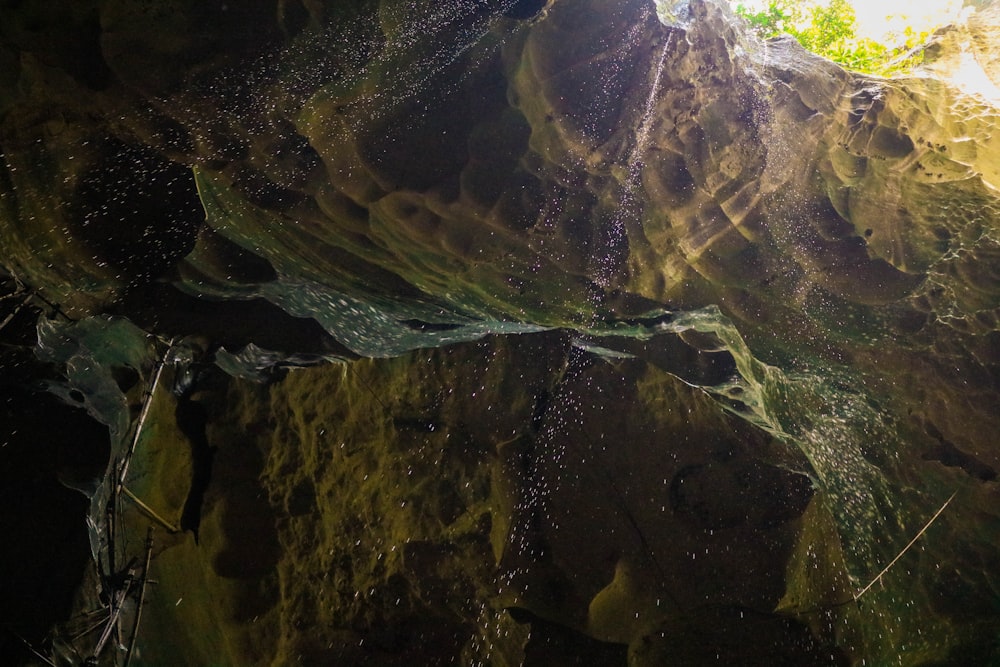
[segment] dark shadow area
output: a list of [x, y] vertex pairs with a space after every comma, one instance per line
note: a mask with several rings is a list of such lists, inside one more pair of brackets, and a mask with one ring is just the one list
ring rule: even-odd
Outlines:
[[951, 442], [947, 440], [938, 428], [927, 420], [923, 425], [926, 433], [938, 443], [922, 455], [923, 460], [940, 462], [943, 466], [960, 468], [969, 475], [981, 481], [992, 482], [997, 478], [997, 473], [992, 467], [972, 456], [962, 451]]
[[126, 284], [133, 285], [149, 281], [164, 273], [193, 248], [198, 229], [205, 220], [191, 168], [166, 160], [151, 148], [130, 146], [109, 139], [102, 148], [100, 160], [81, 179], [72, 216], [74, 234], [99, 256], [122, 275]]
[[307, 354], [314, 353], [329, 353], [353, 359], [356, 355], [336, 341], [314, 319], [293, 317], [278, 307], [262, 299], [223, 301], [207, 301], [190, 296], [167, 284], [155, 282], [133, 288], [115, 305], [114, 314], [125, 316], [142, 329], [169, 336], [199, 335], [232, 351], [237, 350], [252, 342], [263, 349]]
[[531, 627], [530, 637], [524, 648], [524, 667], [549, 667], [554, 665], [588, 667], [622, 667], [627, 664], [628, 647], [624, 645], [599, 641], [577, 631], [545, 620], [526, 610], [513, 608], [508, 610], [512, 618], [521, 623], [529, 623]]
[[178, 399], [175, 416], [177, 424], [190, 443], [192, 463], [192, 477], [190, 490], [182, 511], [180, 526], [183, 531], [190, 531], [194, 534], [195, 542], [199, 543], [199, 532], [204, 496], [210, 482], [213, 461], [216, 449], [210, 445], [206, 434], [207, 414], [204, 406], [185, 395]]
[[839, 649], [818, 643], [807, 626], [791, 619], [774, 614], [760, 612], [736, 606], [712, 606], [693, 610], [640, 641], [633, 649], [634, 656], [641, 656], [642, 664], [711, 665], [794, 667], [845, 667], [850, 663], [846, 655]]
[[49, 3], [16, 1], [0, 3], [0, 38], [13, 48], [37, 58], [46, 66], [62, 70], [91, 90], [104, 90], [111, 83], [113, 76], [102, 56], [100, 42], [101, 30], [99, 10], [95, 3], [79, 3], [74, 11], [67, 11]]
[[543, 11], [549, 0], [519, 0], [504, 12], [504, 16], [517, 20], [525, 20], [533, 18]]
[[[37, 360], [33, 354], [35, 313], [26, 308], [0, 332], [0, 503], [4, 509], [0, 516], [0, 662], [6, 665], [25, 664], [32, 656], [20, 638], [38, 646], [52, 626], [69, 618], [73, 596], [82, 579], [90, 554], [85, 518], [90, 503], [82, 492], [66, 487], [62, 481], [83, 486], [102, 475], [109, 455], [108, 429], [90, 418], [83, 410], [68, 406], [41, 388], [42, 380], [57, 379], [53, 369]], [[0, 320], [5, 319], [8, 311], [6, 302], [0, 310]]]

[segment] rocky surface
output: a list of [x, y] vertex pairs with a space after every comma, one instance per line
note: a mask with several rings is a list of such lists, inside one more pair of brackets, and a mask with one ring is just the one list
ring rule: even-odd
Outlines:
[[[114, 458], [154, 386], [128, 487], [156, 511], [155, 588], [146, 604], [137, 656], [147, 664], [425, 664], [843, 664], [983, 664], [997, 657], [997, 488], [1000, 277], [997, 4], [979, 6], [965, 24], [935, 33], [915, 74], [888, 80], [848, 72], [784, 39], [754, 42], [725, 7], [708, 0], [660, 4], [632, 1], [407, 2], [281, 0], [238, 3], [112, 1], [57, 4], [27, 1], [0, 9], [0, 258], [10, 311], [41, 318], [40, 376], [65, 375], [64, 398], [108, 426]], [[103, 330], [108, 348], [127, 337], [136, 353], [124, 361], [98, 349]], [[132, 506], [126, 517], [133, 535], [152, 519]], [[151, 384], [158, 359], [166, 360], [166, 378]]]

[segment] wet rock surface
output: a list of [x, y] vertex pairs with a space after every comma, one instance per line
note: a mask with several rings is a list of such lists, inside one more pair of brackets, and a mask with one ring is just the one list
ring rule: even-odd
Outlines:
[[[158, 399], [141, 448], [144, 495], [177, 532], [156, 542], [157, 590], [148, 603], [139, 649], [149, 665], [184, 657], [188, 664], [662, 664], [668, 657], [693, 664], [771, 656], [776, 664], [981, 664], [996, 656], [996, 494], [1000, 328], [996, 5], [981, 6], [964, 24], [935, 33], [916, 74], [889, 80], [850, 73], [783, 38], [762, 44], [747, 36], [726, 7], [704, 0], [681, 3], [665, 25], [645, 2], [352, 2], [149, 3], [121, 0], [57, 6], [27, 1], [0, 8], [0, 263], [5, 291], [0, 329], [5, 365], [21, 365], [29, 314], [44, 323], [131, 321], [184, 357], [169, 360], [174, 391]], [[23, 377], [69, 377], [64, 395], [96, 414], [78, 367], [83, 350]], [[149, 362], [114, 370], [132, 421], [154, 365]], [[978, 88], [955, 72], [977, 66]], [[150, 517], [135, 512], [129, 520], [140, 531]]]

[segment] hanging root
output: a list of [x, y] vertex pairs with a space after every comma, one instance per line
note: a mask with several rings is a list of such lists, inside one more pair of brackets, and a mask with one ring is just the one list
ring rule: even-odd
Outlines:
[[915, 536], [910, 541], [885, 567], [882, 571], [877, 574], [863, 589], [854, 594], [854, 601], [858, 600], [879, 581], [893, 566], [919, 539], [928, 529], [942, 513], [958, 492], [957, 489], [942, 505]]

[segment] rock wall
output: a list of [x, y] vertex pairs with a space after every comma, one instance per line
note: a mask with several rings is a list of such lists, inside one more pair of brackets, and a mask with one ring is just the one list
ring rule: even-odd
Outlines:
[[208, 382], [192, 398], [207, 414], [207, 440], [215, 455], [197, 536], [168, 537], [156, 560], [157, 586], [139, 656], [157, 665], [178, 654], [191, 664], [220, 660], [241, 664], [539, 664], [600, 658], [600, 664], [625, 664], [627, 646], [637, 664], [658, 664], [664, 652], [688, 656], [697, 664], [720, 652], [735, 659], [759, 651], [799, 665], [843, 655], [830, 637], [814, 639], [805, 624], [772, 613], [785, 591], [785, 569], [814, 496], [801, 458], [795, 459], [766, 434], [725, 413], [705, 395], [643, 361], [597, 361], [573, 346], [565, 333], [489, 339], [476, 344], [413, 353], [399, 358], [301, 370], [267, 387], [249, 382]]

